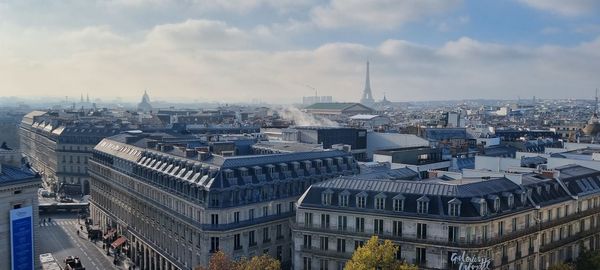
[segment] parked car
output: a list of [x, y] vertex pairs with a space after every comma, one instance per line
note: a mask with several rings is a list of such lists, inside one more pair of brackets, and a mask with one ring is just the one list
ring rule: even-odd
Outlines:
[[72, 256], [68, 256], [65, 260], [65, 270], [85, 270], [79, 258], [77, 257]]

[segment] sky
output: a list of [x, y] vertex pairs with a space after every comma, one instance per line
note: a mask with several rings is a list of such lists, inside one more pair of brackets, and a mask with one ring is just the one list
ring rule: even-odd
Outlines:
[[289, 103], [300, 102], [303, 95], [332, 95], [336, 101], [359, 101], [364, 87], [366, 60], [371, 62], [371, 87], [376, 101], [385, 97], [393, 101], [453, 100], [466, 99], [592, 98], [600, 82], [600, 1], [594, 0], [275, 0], [86, 0], [1, 0], [0, 5], [0, 96], [78, 98], [89, 93], [90, 98], [139, 100], [146, 89], [152, 100], [215, 102], [252, 102]]

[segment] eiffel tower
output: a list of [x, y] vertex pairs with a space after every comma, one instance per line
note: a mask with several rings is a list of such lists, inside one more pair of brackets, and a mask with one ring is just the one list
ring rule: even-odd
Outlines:
[[360, 103], [364, 105], [369, 107], [373, 106], [375, 102], [372, 95], [370, 84], [369, 66], [369, 62], [367, 60], [366, 69], [366, 77], [365, 86], [362, 97], [360, 101]]

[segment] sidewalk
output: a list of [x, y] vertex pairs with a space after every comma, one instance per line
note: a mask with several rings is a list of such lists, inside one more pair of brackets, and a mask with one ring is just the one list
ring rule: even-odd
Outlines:
[[[124, 254], [120, 254], [119, 258], [119, 262], [118, 265], [112, 265], [114, 268], [123, 270], [134, 269], [140, 269], [136, 267], [135, 268], [133, 261], [130, 259]], [[88, 239], [87, 238], [87, 230], [83, 229], [82, 234], [86, 236], [87, 241], [88, 241], [92, 242], [101, 253], [102, 254], [110, 261], [114, 261], [114, 252], [110, 251], [110, 255], [107, 255], [106, 249], [103, 249], [103, 242], [101, 241], [95, 241], [95, 242]]]

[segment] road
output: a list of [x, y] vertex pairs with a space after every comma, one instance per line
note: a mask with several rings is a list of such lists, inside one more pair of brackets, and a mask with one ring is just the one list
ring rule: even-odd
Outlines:
[[64, 266], [63, 260], [68, 256], [74, 256], [79, 257], [86, 270], [118, 269], [112, 265], [112, 260], [109, 260], [99, 247], [87, 239], [87, 235], [81, 232], [79, 237], [76, 232], [79, 228], [77, 214], [65, 213], [51, 215], [40, 215], [40, 219], [51, 217], [52, 221], [40, 225], [40, 253], [52, 253], [57, 260]]

